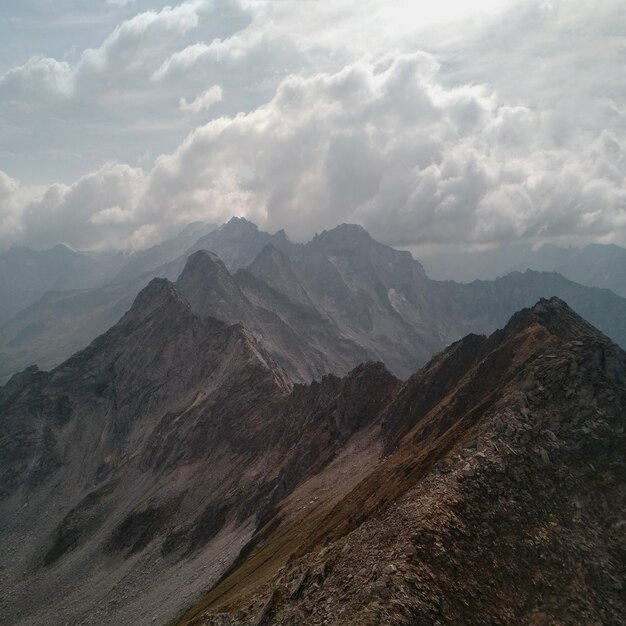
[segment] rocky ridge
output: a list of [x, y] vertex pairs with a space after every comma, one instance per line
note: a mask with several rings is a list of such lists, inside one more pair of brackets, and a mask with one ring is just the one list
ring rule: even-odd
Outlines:
[[329, 375], [310, 385], [295, 385], [245, 327], [197, 315], [172, 282], [155, 278], [140, 294], [120, 322], [86, 348], [50, 372], [29, 368], [0, 389], [0, 412], [3, 437], [0, 443], [0, 539], [3, 593], [0, 616], [14, 624], [75, 622], [83, 624], [153, 623], [146, 606], [158, 608], [159, 621], [173, 616], [211, 580], [217, 581], [256, 531], [274, 515], [277, 504], [308, 476], [326, 466], [355, 434], [368, 428], [399, 382], [379, 364], [364, 364], [342, 379]]
[[[626, 406], [626, 354], [555, 298], [515, 315], [505, 329], [489, 337], [469, 337], [452, 346], [399, 388], [380, 419], [388, 451], [347, 495], [319, 514], [286, 509], [282, 536], [280, 526], [264, 537], [261, 545], [179, 622], [193, 624], [315, 624], [622, 624], [626, 611], [622, 590], [624, 484], [624, 410]], [[313, 515], [317, 533], [292, 537], [291, 551], [281, 549], [285, 532], [293, 533]], [[270, 571], [257, 568], [269, 554], [278, 554]]]

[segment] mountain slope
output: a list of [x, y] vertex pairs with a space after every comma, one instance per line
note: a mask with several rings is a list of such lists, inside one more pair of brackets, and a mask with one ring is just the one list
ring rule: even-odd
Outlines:
[[74, 251], [63, 245], [58, 245], [53, 248], [42, 251], [37, 251], [24, 247], [11, 249], [0, 255], [0, 326], [19, 311], [30, 305], [46, 292], [52, 290], [67, 290], [94, 286], [106, 278], [109, 270], [108, 266], [95, 260], [84, 254]]
[[515, 315], [505, 329], [487, 337], [470, 336], [451, 346], [403, 384], [377, 419], [388, 452], [377, 462], [368, 461], [375, 452], [366, 446], [352, 453], [351, 468], [362, 468], [347, 490], [335, 481], [342, 464], [329, 466], [312, 481], [296, 489], [280, 508], [280, 518], [260, 533], [262, 538], [224, 579], [180, 619], [181, 624], [315, 624], [522, 623], [545, 624], [620, 623], [626, 614], [620, 579], [623, 565], [620, 513], [624, 503], [624, 409], [626, 405], [626, 354], [571, 311], [562, 301], [552, 299]]
[[554, 272], [537, 272], [528, 270], [523, 274], [515, 272], [493, 281], [475, 281], [468, 284], [431, 282], [431, 294], [436, 310], [445, 311], [441, 319], [454, 339], [471, 332], [488, 333], [503, 325], [515, 311], [528, 306], [539, 299], [555, 296], [564, 300], [578, 313], [622, 346], [626, 346], [626, 299], [619, 297], [609, 290], [581, 286]]
[[279, 231], [273, 235], [259, 230], [257, 226], [244, 218], [233, 217], [228, 222], [212, 232], [200, 238], [191, 246], [185, 252], [182, 256], [184, 261], [188, 256], [199, 250], [208, 250], [216, 254], [220, 257], [231, 272], [249, 265], [265, 246], [272, 244], [279, 246], [290, 245], [283, 230]]
[[[129, 312], [113, 328], [50, 373], [28, 368], [0, 389], [0, 417], [3, 437], [0, 441], [0, 553], [2, 557], [3, 602], [0, 606], [1, 620], [16, 624], [41, 623], [150, 624], [154, 615], [145, 615], [148, 606], [158, 610], [158, 621], [171, 617], [198, 593], [207, 580], [217, 580], [258, 528], [272, 513], [277, 502], [313, 472], [323, 469], [356, 432], [365, 429], [399, 383], [380, 365], [361, 366], [343, 380], [331, 375], [310, 386], [295, 386], [242, 324], [227, 325], [210, 317], [198, 317], [170, 281], [156, 278], [139, 294]], [[374, 390], [374, 400], [363, 390]]]
[[173, 261], [182, 255], [195, 241], [214, 230], [219, 226], [200, 222], [193, 222], [187, 226], [177, 235], [145, 250], [134, 253], [116, 275], [112, 282], [123, 282], [140, 276]]
[[343, 224], [330, 231], [325, 231], [303, 246], [285, 248], [297, 270], [300, 281], [320, 313], [331, 320], [345, 334], [388, 365], [397, 375], [406, 376], [444, 345], [433, 316], [428, 308], [428, 280], [420, 264], [407, 252], [398, 251], [374, 241], [364, 229], [355, 225]]
[[295, 381], [306, 382], [328, 373], [344, 374], [368, 358], [367, 352], [344, 336], [313, 308], [299, 305], [249, 273], [240, 270], [233, 276], [229, 273], [221, 259], [214, 254], [206, 251], [198, 251], [190, 256], [184, 269], [176, 284], [181, 293], [187, 298], [195, 312], [201, 316], [210, 316], [232, 323], [241, 322], [255, 334], [275, 360], [281, 364]]
[[613, 244], [592, 244], [582, 248], [570, 247], [566, 248], [547, 243], [535, 250], [526, 245], [514, 244], [483, 251], [460, 253], [444, 253], [425, 258], [423, 262], [430, 277], [439, 280], [452, 280], [467, 282], [478, 279], [491, 280], [514, 271], [524, 272], [528, 269], [543, 272], [557, 272], [572, 281], [591, 287], [610, 289], [622, 297], [626, 297], [626, 249]]

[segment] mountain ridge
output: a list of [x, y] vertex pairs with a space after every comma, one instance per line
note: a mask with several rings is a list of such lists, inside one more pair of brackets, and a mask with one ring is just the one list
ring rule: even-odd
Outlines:
[[[577, 311], [621, 344], [626, 346], [626, 301], [609, 292], [578, 285], [555, 274], [530, 272], [466, 284], [430, 280], [419, 263], [408, 252], [397, 251], [374, 240], [360, 227], [346, 224], [320, 234], [307, 244], [291, 244], [282, 231], [271, 236], [246, 220], [238, 218], [205, 235], [187, 251], [192, 254], [205, 244], [227, 259], [226, 266], [241, 294], [236, 298], [247, 312], [215, 302], [206, 306], [229, 323], [242, 321], [271, 348], [272, 354], [301, 381], [310, 380], [329, 371], [344, 374], [364, 359], [383, 360], [397, 376], [405, 377], [449, 343], [469, 333], [489, 333], [502, 324], [520, 307], [527, 306], [541, 297], [559, 296], [569, 302]], [[132, 280], [82, 292], [50, 294], [0, 329], [0, 376], [6, 376], [36, 361], [45, 369], [55, 365], [116, 322], [143, 286], [156, 275], [175, 281], [185, 269], [187, 253]], [[296, 350], [296, 344], [308, 346], [306, 351]], [[223, 284], [232, 282], [223, 274]]]
[[[488, 337], [470, 336], [449, 348], [403, 384], [382, 415], [383, 433], [389, 445], [387, 455], [347, 494], [329, 508], [304, 513], [292, 509], [276, 530], [269, 528], [258, 547], [176, 623], [248, 625], [263, 618], [276, 625], [296, 623], [371, 624], [456, 623], [481, 624], [513, 619], [518, 624], [538, 619], [547, 624], [559, 619], [616, 619], [626, 608], [618, 598], [618, 586], [578, 585], [574, 574], [562, 569], [562, 558], [571, 571], [601, 571], [602, 580], [617, 580], [620, 560], [606, 556], [607, 545], [614, 549], [619, 543], [617, 525], [605, 526], [606, 508], [585, 507], [582, 523], [571, 523], [571, 502], [608, 498], [617, 506], [616, 477], [624, 468], [617, 439], [623, 442], [623, 414], [618, 406], [626, 401], [626, 354], [576, 315], [563, 302], [553, 298], [515, 315], [507, 327]], [[541, 558], [531, 547], [536, 541], [532, 524], [540, 524], [556, 557], [554, 563]], [[404, 411], [408, 414], [398, 436], [384, 425]], [[514, 518], [519, 530], [486, 526], [484, 520], [503, 520]], [[598, 414], [590, 411], [585, 402], [591, 389], [596, 398]], [[585, 562], [570, 549], [572, 539], [585, 548]], [[436, 377], [446, 382], [456, 368], [452, 389], [441, 387]], [[503, 569], [500, 550], [516, 555]], [[308, 492], [307, 498], [323, 497], [324, 488]], [[560, 527], [567, 529], [570, 539], [561, 540]], [[612, 509], [612, 524], [620, 518], [617, 509]], [[594, 432], [593, 443], [585, 441], [587, 432]], [[579, 459], [596, 459], [590, 467]], [[572, 584], [580, 595], [570, 598]], [[424, 403], [424, 391], [435, 395]], [[568, 605], [553, 600], [566, 596]], [[554, 497], [560, 488], [568, 496]], [[459, 350], [468, 352], [459, 360]]]

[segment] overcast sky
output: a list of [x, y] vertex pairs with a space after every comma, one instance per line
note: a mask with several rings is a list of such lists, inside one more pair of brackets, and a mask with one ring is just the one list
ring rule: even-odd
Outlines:
[[171, 5], [151, 0], [22, 0], [3, 5], [0, 31], [0, 246], [27, 245], [40, 248], [63, 242], [77, 249], [145, 247], [197, 220], [221, 222], [233, 215], [246, 216], [270, 232], [283, 227], [295, 241], [342, 222], [362, 223], [380, 241], [416, 250], [488, 245], [516, 240], [580, 244], [594, 241], [626, 244], [626, 22], [623, 0], [521, 1], [465, 0], [190, 0]]

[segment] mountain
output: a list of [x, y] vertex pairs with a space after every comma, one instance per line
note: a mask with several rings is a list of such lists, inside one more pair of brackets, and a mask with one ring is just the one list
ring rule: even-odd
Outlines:
[[450, 346], [400, 386], [375, 420], [379, 437], [351, 449], [293, 491], [280, 507], [278, 516], [260, 529], [225, 577], [175, 623], [204, 625], [379, 624], [383, 625], [531, 623], [540, 624], [622, 623], [626, 610], [622, 590], [621, 513], [623, 499], [626, 354], [571, 311], [561, 300], [551, 299], [516, 314], [505, 328], [488, 337], [471, 335]]
[[386, 364], [397, 375], [405, 377], [445, 344], [428, 303], [429, 280], [420, 264], [411, 257], [410, 253], [396, 250], [376, 241], [360, 226], [343, 224], [330, 231], [325, 231], [303, 246], [287, 249], [298, 272], [299, 278], [317, 309], [332, 321], [346, 336], [350, 337]]
[[[50, 373], [30, 368], [12, 378], [0, 391], [0, 412], [3, 436], [0, 445], [0, 553], [11, 557], [2, 561], [3, 594], [2, 621], [25, 623], [153, 623], [143, 614], [148, 606], [159, 610], [159, 620], [172, 616], [211, 579], [217, 580], [255, 531], [273, 511], [276, 503], [304, 478], [329, 463], [341, 447], [377, 413], [399, 383], [380, 365], [362, 365], [343, 380], [331, 375], [309, 386], [293, 384], [242, 324], [228, 325], [209, 317], [198, 317], [170, 281], [155, 278], [137, 297], [129, 312], [110, 330]], [[364, 393], [375, 390], [375, 399]]]
[[[0, 620], [13, 624], [165, 624], [171, 622], [205, 624], [284, 624], [547, 623], [619, 623], [626, 613], [621, 587], [620, 526], [626, 393], [626, 354], [556, 298], [515, 314], [506, 327], [488, 337], [471, 335], [453, 344], [402, 383], [380, 363], [364, 363], [342, 378], [330, 374], [315, 383], [295, 384], [247, 328], [199, 314], [180, 292], [195, 283], [198, 267], [207, 264], [227, 282], [227, 272], [210, 253], [192, 255], [179, 284], [154, 278], [118, 323], [88, 347], [48, 373], [29, 367], [0, 389], [0, 581], [3, 589]], [[235, 296], [228, 284], [219, 291]]]
[[[48, 292], [35, 303], [20, 312], [0, 328], [0, 383], [5, 382], [15, 372], [34, 364], [46, 369], [54, 367], [89, 343], [99, 334], [104, 332], [119, 320], [128, 309], [139, 292], [154, 275], [154, 273], [120, 283], [114, 283], [95, 288], [56, 292]], [[155, 274], [168, 275], [167, 266]]]
[[26, 247], [13, 248], [0, 255], [0, 325], [10, 319], [19, 311], [33, 303], [46, 292], [52, 290], [68, 290], [92, 286], [106, 279], [110, 271], [108, 264], [94, 259], [82, 253], [76, 252], [61, 244], [47, 250], [36, 251]]
[[[237, 218], [203, 236], [180, 256], [137, 277], [87, 290], [48, 294], [0, 328], [0, 383], [22, 368], [35, 363], [44, 368], [54, 367], [116, 322], [139, 292], [154, 276], [176, 280], [184, 270], [187, 258], [204, 249], [219, 257], [225, 272], [212, 273], [207, 265], [207, 277], [194, 279], [201, 286], [202, 302], [185, 292], [197, 312], [217, 317], [230, 324], [243, 322], [296, 381], [306, 382], [330, 372], [342, 375], [364, 360], [383, 361], [395, 375], [405, 379], [435, 353], [468, 333], [488, 333], [500, 326], [519, 308], [530, 306], [542, 297], [558, 296], [622, 346], [626, 346], [626, 300], [606, 290], [581, 286], [555, 273], [515, 272], [494, 281], [475, 281], [469, 284], [430, 280], [423, 268], [408, 252], [395, 250], [372, 239], [361, 226], [343, 224], [322, 233], [304, 245], [290, 242], [282, 231], [272, 235], [259, 230], [253, 223]], [[222, 282], [214, 288], [207, 284], [213, 279]]]
[[346, 337], [314, 308], [306, 307], [294, 302], [248, 272], [239, 270], [233, 277], [218, 256], [206, 251], [197, 251], [190, 256], [183, 272], [176, 282], [177, 288], [189, 301], [194, 312], [202, 317], [213, 317], [232, 323], [243, 323], [262, 343], [275, 360], [283, 366], [293, 380], [300, 382], [307, 382], [329, 373], [344, 374], [369, 357], [368, 353], [357, 344]]
[[244, 218], [233, 217], [230, 221], [199, 239], [191, 246], [185, 252], [182, 256], [182, 263], [191, 254], [200, 250], [208, 250], [218, 255], [231, 272], [246, 267], [250, 264], [266, 245], [273, 244], [280, 246], [290, 245], [283, 230], [270, 234], [259, 230], [257, 226]]
[[567, 279], [555, 272], [539, 272], [528, 270], [523, 273], [514, 272], [493, 281], [475, 281], [471, 283], [433, 282], [431, 296], [437, 310], [444, 311], [443, 319], [451, 336], [460, 337], [470, 332], [488, 333], [503, 325], [514, 312], [541, 298], [556, 296], [564, 300], [580, 314], [622, 346], [626, 346], [626, 300], [607, 289], [584, 287]]
[[592, 244], [582, 249], [572, 248], [560, 248], [550, 245], [546, 245], [539, 249], [525, 265], [530, 269], [538, 269], [557, 272], [569, 279], [584, 285], [606, 288], [610, 289], [622, 297], [626, 297], [626, 249], [613, 244], [606, 245]]
[[424, 258], [423, 261], [429, 276], [438, 280], [452, 280], [467, 282], [478, 279], [494, 279], [514, 271], [523, 272], [528, 269], [539, 271], [557, 272], [570, 280], [587, 286], [610, 289], [622, 297], [626, 297], [626, 249], [613, 244], [591, 244], [581, 249], [573, 247], [566, 248], [547, 243], [536, 250], [527, 245], [516, 244], [493, 248], [488, 250], [463, 253], [443, 253]]

